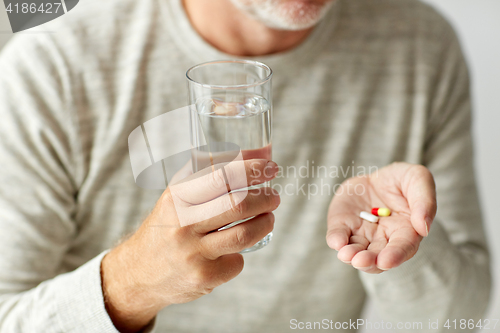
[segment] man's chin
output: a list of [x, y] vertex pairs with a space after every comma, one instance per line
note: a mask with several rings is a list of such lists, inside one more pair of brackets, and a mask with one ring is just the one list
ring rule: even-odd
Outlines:
[[334, 1], [330, 1], [326, 3], [320, 3], [307, 0], [294, 0], [279, 2], [270, 0], [247, 13], [268, 27], [279, 30], [299, 31], [311, 28], [317, 24], [325, 15], [332, 5]]

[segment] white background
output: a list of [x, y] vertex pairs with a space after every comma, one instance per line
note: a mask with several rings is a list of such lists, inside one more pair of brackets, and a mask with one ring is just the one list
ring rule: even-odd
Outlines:
[[[500, 164], [500, 0], [424, 0], [439, 9], [454, 25], [462, 41], [463, 48], [469, 63], [472, 76], [472, 89], [474, 101], [474, 121], [473, 126], [476, 151], [475, 162], [485, 221], [488, 233], [493, 259], [495, 278], [500, 276], [500, 242], [496, 241], [500, 231], [500, 175], [498, 171]], [[0, 4], [0, 48], [12, 36], [4, 7]], [[500, 289], [495, 286], [489, 311], [485, 318], [500, 319]], [[366, 315], [372, 322], [377, 321], [376, 309], [369, 306]], [[38, 33], [34, 30], [43, 30], [43, 26], [24, 33]], [[500, 332], [500, 326], [495, 331]]]

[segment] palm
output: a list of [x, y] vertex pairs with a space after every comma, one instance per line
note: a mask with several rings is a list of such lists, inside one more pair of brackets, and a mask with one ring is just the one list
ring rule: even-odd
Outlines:
[[[349, 179], [337, 192], [330, 206], [328, 218], [329, 228], [327, 239], [329, 246], [339, 251], [338, 255], [339, 259], [369, 273], [379, 273], [384, 270], [396, 267], [413, 256], [416, 252], [423, 235], [428, 234], [424, 224], [419, 224], [424, 219], [435, 214], [435, 203], [432, 177], [425, 168], [412, 166], [408, 164], [398, 163], [382, 169], [375, 175], [367, 177], [358, 177]], [[378, 223], [373, 223], [363, 220], [358, 216], [361, 211], [370, 211], [372, 207], [389, 207], [393, 213], [388, 217], [381, 217]]]

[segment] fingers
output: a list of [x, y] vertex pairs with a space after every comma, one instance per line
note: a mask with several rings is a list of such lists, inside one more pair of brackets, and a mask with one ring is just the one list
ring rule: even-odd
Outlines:
[[402, 230], [395, 233], [391, 236], [387, 245], [379, 254], [377, 258], [377, 266], [382, 270], [388, 270], [397, 267], [414, 256], [418, 249], [421, 238], [413, 232], [413, 236], [410, 236], [411, 231]]
[[231, 280], [242, 272], [244, 265], [244, 260], [242, 255], [238, 253], [234, 253], [221, 256], [212, 260], [203, 260], [205, 263], [197, 274], [199, 283], [206, 292], [204, 293], [210, 292], [215, 288]]
[[204, 234], [220, 228], [230, 223], [268, 212], [274, 211], [280, 205], [280, 198], [277, 191], [269, 187], [263, 187], [245, 192], [238, 192], [227, 194], [209, 202], [199, 205], [190, 207], [186, 212], [186, 217], [178, 220], [183, 221], [192, 221], [199, 222], [191, 225], [192, 230], [199, 234]]
[[355, 268], [361, 271], [369, 273], [378, 273], [382, 272], [376, 266], [377, 253], [370, 250], [359, 251], [351, 260], [351, 265]]
[[375, 241], [374, 239], [367, 248], [366, 250], [358, 252], [351, 260], [351, 265], [357, 269], [365, 272], [374, 274], [382, 272], [377, 266], [377, 257], [381, 250], [385, 248], [387, 244], [387, 241], [385, 237], [377, 237]]
[[338, 250], [349, 243], [350, 236], [363, 225], [363, 220], [359, 218], [360, 207], [363, 207], [369, 204], [363, 196], [355, 195], [357, 196], [350, 195], [352, 188], [357, 186], [366, 187], [367, 183], [366, 179], [349, 179], [343, 183], [336, 193], [332, 200], [328, 210], [327, 225], [327, 233], [326, 238], [328, 246], [333, 249]]
[[355, 255], [361, 251], [365, 250], [369, 246], [369, 241], [363, 236], [358, 235], [354, 235], [350, 237], [350, 244], [345, 246], [340, 249], [337, 255], [338, 259], [345, 263], [350, 264], [352, 259]]
[[171, 178], [173, 179], [169, 180], [169, 184], [175, 184], [192, 175], [192, 165], [191, 167], [192, 161], [190, 160]]
[[213, 168], [208, 168], [194, 174], [186, 178], [182, 181], [170, 186], [172, 196], [178, 201], [194, 205], [203, 203], [211, 200], [229, 192], [229, 191], [244, 188], [250, 185], [257, 185], [269, 181], [275, 177], [278, 171], [278, 167], [274, 162], [262, 159], [254, 160], [234, 161], [227, 164], [217, 164]]
[[422, 237], [416, 233], [413, 227], [409, 225], [394, 231], [389, 237], [388, 241], [384, 230], [379, 230], [376, 235], [370, 236], [354, 235], [350, 237], [349, 244], [342, 247], [338, 253], [338, 259], [350, 265], [359, 270], [369, 273], [377, 274], [390, 269], [397, 267], [414, 256], [418, 249]]
[[225, 283], [236, 277], [243, 270], [244, 264], [244, 260], [242, 255], [238, 253], [233, 253], [218, 257], [214, 262], [215, 269], [218, 273], [218, 278], [217, 285]]
[[349, 244], [349, 240], [351, 236], [351, 229], [344, 224], [335, 224], [332, 228], [327, 231], [326, 240], [329, 247], [333, 249], [338, 251], [345, 246]]
[[[339, 251], [338, 258], [358, 269], [370, 273], [378, 273], [398, 266], [415, 255], [422, 237], [428, 236], [429, 228], [436, 213], [436, 197], [435, 184], [431, 173], [424, 166], [405, 163], [394, 163], [376, 173], [370, 175], [368, 183], [374, 197], [335, 196], [329, 210], [327, 238], [327, 244], [332, 248]], [[379, 202], [387, 202], [393, 213], [392, 217], [381, 218], [378, 224], [370, 224], [357, 221], [359, 212], [366, 207], [372, 207]], [[365, 184], [366, 178], [358, 177], [348, 181], [345, 185]]]
[[201, 238], [200, 242], [203, 249], [204, 256], [209, 260], [213, 260], [221, 256], [242, 251], [242, 250], [252, 246], [273, 230], [274, 224], [274, 215], [271, 213], [265, 213], [237, 225], [228, 229], [211, 233]]
[[394, 211], [407, 212], [411, 215], [411, 222], [415, 230], [423, 237], [427, 236], [437, 210], [435, 185], [433, 177], [429, 170], [425, 167], [421, 165], [417, 165], [401, 162], [397, 162], [383, 168], [370, 176], [371, 181], [374, 185], [374, 187]]

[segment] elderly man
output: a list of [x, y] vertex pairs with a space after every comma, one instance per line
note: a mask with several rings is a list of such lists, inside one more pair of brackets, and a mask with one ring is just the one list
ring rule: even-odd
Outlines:
[[[0, 331], [7, 332], [282, 332], [303, 328], [339, 328], [355, 331], [367, 296], [373, 299], [384, 321], [421, 323], [420, 332], [437, 320], [441, 331], [446, 320], [479, 319], [485, 311], [490, 289], [489, 259], [475, 187], [472, 159], [468, 73], [456, 37], [447, 23], [430, 8], [415, 0], [87, 0], [63, 17], [46, 26], [55, 33], [18, 35], [0, 56], [0, 249]], [[185, 70], [200, 62], [230, 58], [248, 58], [262, 61], [274, 69], [273, 161], [245, 160], [248, 177], [295, 189], [294, 193], [267, 189], [250, 196], [227, 212], [192, 225], [174, 227], [177, 217], [169, 188], [162, 192], [141, 189], [134, 184], [128, 156], [127, 137], [132, 130], [150, 118], [186, 105]], [[393, 208], [393, 215], [374, 224], [358, 218], [359, 211], [380, 205]], [[208, 210], [222, 191], [211, 181], [212, 186], [190, 189], [186, 195], [202, 196]], [[237, 252], [255, 243], [274, 228], [275, 237], [267, 248], [243, 256]], [[338, 167], [339, 173], [289, 173], [288, 169]], [[223, 225], [254, 215], [249, 221], [227, 230], [212, 232]], [[338, 191], [305, 193], [313, 185]], [[358, 175], [357, 169], [378, 169], [368, 176]], [[359, 184], [364, 191], [349, 192]]]

